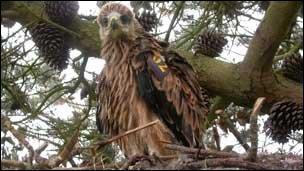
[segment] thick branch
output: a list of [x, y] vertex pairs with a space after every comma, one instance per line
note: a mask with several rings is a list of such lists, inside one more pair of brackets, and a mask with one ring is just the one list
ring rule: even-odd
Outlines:
[[[75, 17], [73, 21], [68, 28], [74, 32], [78, 33], [79, 37], [79, 39], [75, 36], [70, 39], [68, 43], [72, 47], [78, 49], [87, 55], [90, 56], [98, 57], [99, 55], [100, 43], [99, 36], [98, 27], [97, 23], [93, 23], [89, 21], [85, 20], [82, 20], [79, 16]], [[23, 25], [30, 23], [36, 20], [37, 21], [39, 20], [38, 16], [40, 16], [45, 19], [46, 19], [45, 15], [43, 13], [42, 3], [41, 2], [33, 1], [23, 2], [25, 1], [14, 1], [16, 2], [12, 2], [11, 1], [9, 6], [8, 7], [12, 8], [6, 10], [12, 10], [17, 11], [20, 17], [16, 18], [16, 21], [20, 22]], [[6, 4], [7, 2], [3, 3]]]
[[284, 38], [290, 27], [293, 21], [293, 18], [297, 16], [297, 12], [301, 5], [301, 2], [297, 1], [289, 1], [287, 2], [272, 2], [265, 15], [262, 21], [258, 27], [253, 38], [250, 43], [249, 47], [242, 65], [244, 67], [242, 72], [249, 73], [244, 75], [247, 76], [253, 72], [261, 73], [264, 72], [271, 72], [272, 67], [272, 63], [275, 53], [281, 42]]
[[[272, 71], [272, 64], [274, 56], [281, 42], [284, 38], [297, 14], [297, 12], [301, 6], [301, 2], [297, 1], [289, 1], [287, 2], [272, 2], [265, 15], [262, 21], [258, 27], [250, 44], [244, 60], [241, 65], [240, 69], [241, 73], [241, 91], [245, 94], [250, 97], [255, 94], [259, 97], [266, 97], [268, 103], [279, 99], [283, 97], [292, 98], [294, 96], [289, 96], [285, 94], [286, 90], [277, 81]], [[300, 99], [296, 98], [298, 102], [302, 101], [302, 95]], [[281, 94], [278, 96], [274, 94]], [[266, 96], [272, 96], [270, 98]]]

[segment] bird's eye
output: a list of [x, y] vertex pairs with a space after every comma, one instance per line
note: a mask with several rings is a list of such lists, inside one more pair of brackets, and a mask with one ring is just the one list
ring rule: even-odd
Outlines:
[[122, 23], [122, 24], [126, 24], [130, 23], [131, 19], [130, 17], [126, 15], [122, 15], [121, 17], [120, 15], [120, 19]]
[[106, 27], [108, 24], [108, 18], [106, 17], [101, 17], [99, 23], [100, 21], [100, 24], [104, 27]]

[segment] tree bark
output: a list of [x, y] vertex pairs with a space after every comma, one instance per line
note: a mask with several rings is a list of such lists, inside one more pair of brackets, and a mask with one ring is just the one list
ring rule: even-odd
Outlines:
[[[302, 101], [302, 95], [303, 91], [301, 87], [294, 87], [296, 90], [291, 87], [283, 86], [290, 83], [283, 80], [277, 80], [276, 75], [273, 74], [272, 65], [275, 54], [281, 42], [285, 37], [294, 19], [297, 15], [297, 12], [301, 6], [301, 1], [285, 2], [277, 2], [273, 1], [268, 8], [262, 21], [259, 25], [249, 45], [249, 47], [244, 59], [240, 67], [241, 84], [242, 92], [250, 96], [262, 97], [266, 95], [266, 101], [270, 103], [276, 100], [280, 100], [283, 98], [295, 99], [298, 103]], [[299, 96], [296, 94], [302, 94]]]
[[[263, 20], [260, 24], [251, 42], [243, 63], [233, 64], [206, 57], [201, 55], [195, 56], [191, 53], [181, 50], [175, 49], [178, 53], [185, 57], [198, 73], [201, 85], [213, 93], [230, 99], [235, 103], [242, 106], [252, 106], [255, 100], [259, 97], [266, 97], [265, 106], [270, 105], [275, 101], [284, 98], [292, 99], [298, 103], [303, 104], [303, 92], [302, 85], [286, 78], [279, 74], [273, 72], [271, 67], [275, 52], [291, 24], [292, 19], [295, 17], [297, 12], [301, 5], [301, 2], [272, 2], [267, 11]], [[78, 49], [90, 57], [99, 57], [100, 45], [98, 26], [96, 23], [80, 19], [76, 16], [71, 25], [67, 28], [76, 33], [79, 36], [71, 36], [69, 43], [71, 47]], [[32, 2], [16, 1], [7, 5], [3, 2], [4, 10], [15, 10], [19, 16], [13, 18], [18, 22], [25, 25], [41, 18], [47, 18], [43, 15], [41, 3], [37, 2]]]

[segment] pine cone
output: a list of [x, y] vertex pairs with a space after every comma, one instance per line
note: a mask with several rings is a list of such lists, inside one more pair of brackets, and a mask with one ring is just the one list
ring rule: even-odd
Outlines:
[[148, 31], [152, 31], [153, 27], [154, 29], [158, 23], [157, 17], [155, 13], [147, 12], [145, 11], [140, 15], [137, 14], [135, 17], [142, 26], [143, 27], [145, 31], [150, 32]]
[[212, 57], [220, 56], [218, 55], [222, 52], [223, 48], [227, 43], [228, 42], [221, 34], [206, 30], [202, 32], [201, 32], [198, 37], [193, 47], [195, 54], [200, 53], [207, 56]]
[[291, 79], [298, 82], [303, 83], [303, 58], [298, 52], [297, 54], [293, 54], [286, 58], [283, 62], [282, 67], [283, 75], [290, 79]]
[[61, 50], [57, 53], [51, 54], [45, 54], [45, 59], [48, 64], [53, 68], [58, 69], [60, 71], [61, 71], [67, 68], [68, 64], [68, 60], [70, 56], [70, 52], [69, 48], [67, 44], [65, 44], [59, 49]]
[[52, 21], [65, 26], [68, 25], [77, 14], [79, 8], [79, 4], [78, 1], [44, 1], [44, 9], [46, 13], [50, 20], [52, 20]]
[[65, 42], [64, 38], [64, 34], [62, 31], [55, 27], [49, 24], [43, 22], [39, 22], [38, 24], [33, 27], [30, 31], [32, 35], [33, 40], [36, 44], [41, 54], [45, 59], [46, 63], [48, 63], [50, 66], [60, 70], [62, 70], [66, 68], [68, 63], [67, 63], [69, 56], [69, 48]]
[[270, 115], [266, 122], [265, 121], [264, 130], [266, 131], [266, 135], [270, 136], [275, 141], [280, 143], [284, 143], [288, 142], [288, 138], [292, 131], [303, 129], [303, 109], [302, 105], [296, 104], [295, 102], [289, 101], [283, 100], [285, 101], [280, 101], [274, 104], [271, 109], [269, 115]]

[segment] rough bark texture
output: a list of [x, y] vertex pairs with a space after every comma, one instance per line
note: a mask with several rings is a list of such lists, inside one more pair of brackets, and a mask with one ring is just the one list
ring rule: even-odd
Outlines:
[[241, 65], [240, 69], [241, 77], [241, 91], [248, 95], [249, 97], [253, 96], [260, 97], [266, 97], [266, 101], [269, 103], [276, 99], [276, 100], [287, 97], [296, 100], [297, 102], [301, 102], [303, 98], [302, 93], [303, 91], [301, 87], [286, 87], [285, 85], [290, 83], [282, 79], [276, 80], [276, 76], [272, 73], [272, 62], [275, 54], [281, 42], [284, 38], [291, 25], [293, 20], [297, 13], [301, 5], [301, 2], [294, 1], [296, 2], [272, 2], [265, 15], [262, 21], [258, 27], [253, 38], [250, 43], [249, 47], [244, 60]]
[[[303, 90], [301, 84], [292, 81], [278, 74], [273, 73], [271, 67], [274, 54], [283, 38], [297, 12], [301, 5], [301, 2], [293, 2], [272, 2], [257, 30], [251, 42], [247, 53], [243, 62], [239, 64], [232, 64], [202, 56], [194, 56], [191, 53], [179, 50], [177, 51], [184, 56], [197, 71], [199, 75], [201, 85], [213, 93], [230, 99], [237, 104], [244, 106], [251, 106], [258, 97], [266, 97], [266, 102], [265, 106], [270, 105], [276, 99], [287, 98], [292, 99], [299, 103], [303, 103]], [[80, 50], [88, 56], [99, 57], [100, 43], [98, 29], [98, 25], [76, 17], [68, 29], [78, 34], [69, 40], [71, 47], [75, 48]], [[44, 17], [42, 13], [41, 3], [37, 2], [31, 2], [18, 1], [14, 2], [1, 2], [1, 10], [15, 10], [19, 15], [14, 19], [24, 25]]]

